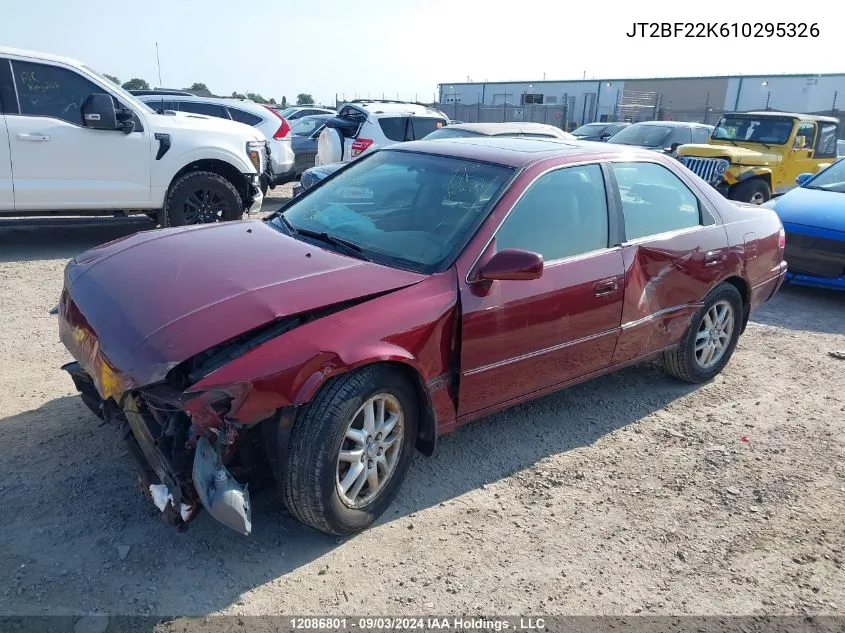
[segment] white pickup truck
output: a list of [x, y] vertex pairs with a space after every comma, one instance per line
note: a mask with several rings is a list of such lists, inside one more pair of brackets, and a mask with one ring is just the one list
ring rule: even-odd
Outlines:
[[258, 180], [267, 162], [266, 139], [252, 126], [217, 118], [181, 113], [159, 114], [114, 83], [77, 61], [44, 53], [0, 48], [0, 216], [147, 214], [164, 227], [240, 219], [244, 213], [258, 210], [263, 202]]

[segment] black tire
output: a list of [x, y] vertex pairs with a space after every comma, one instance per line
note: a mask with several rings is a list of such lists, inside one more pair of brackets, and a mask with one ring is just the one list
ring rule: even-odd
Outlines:
[[[237, 189], [229, 180], [216, 173], [204, 171], [196, 171], [187, 173], [176, 180], [171, 186], [165, 202], [166, 214], [169, 226], [179, 226], [241, 219], [243, 215], [243, 202]], [[208, 207], [195, 216], [190, 213], [186, 215], [186, 211], [205, 201], [207, 194], [209, 202]]]
[[748, 203], [761, 204], [767, 201], [771, 198], [771, 191], [767, 182], [758, 178], [754, 178], [738, 184], [733, 187], [730, 194], [730, 199]]
[[[383, 365], [372, 365], [338, 377], [323, 387], [311, 403], [303, 410], [293, 426], [289, 443], [287, 459], [282, 476], [282, 493], [285, 504], [290, 513], [301, 522], [327, 534], [346, 535], [361, 531], [374, 523], [396, 497], [410, 465], [417, 436], [418, 403], [413, 389], [399, 372]], [[358, 409], [370, 398], [383, 392], [397, 399], [402, 408], [404, 429], [395, 467], [381, 490], [369, 504], [354, 508], [343, 501], [337, 489], [338, 475], [338, 458], [348, 426]]]
[[[703, 306], [692, 318], [689, 326], [677, 347], [663, 352], [663, 369], [671, 376], [690, 383], [702, 383], [710, 380], [722, 371], [732, 356], [740, 336], [743, 322], [743, 302], [740, 293], [732, 284], [726, 282], [719, 285], [705, 297]], [[713, 366], [705, 368], [697, 361], [695, 349], [696, 337], [708, 311], [720, 301], [727, 301], [733, 309], [733, 327], [727, 347], [719, 360]]]

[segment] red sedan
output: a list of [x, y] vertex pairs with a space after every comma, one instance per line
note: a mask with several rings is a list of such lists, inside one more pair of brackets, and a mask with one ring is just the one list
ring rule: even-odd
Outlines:
[[753, 310], [776, 293], [785, 275], [783, 228], [772, 210], [733, 204], [674, 160], [654, 153], [603, 144], [527, 139], [474, 138], [403, 143], [354, 161], [265, 220], [172, 228], [138, 234], [89, 250], [68, 263], [60, 306], [60, 336], [76, 361], [65, 366], [91, 410], [121, 426], [143, 488], [170, 523], [184, 527], [203, 506], [219, 521], [246, 535], [252, 530], [247, 486], [263, 470], [273, 473], [288, 510], [301, 521], [330, 534], [349, 534], [371, 525], [397, 495], [415, 448], [430, 455], [439, 436], [481, 416], [638, 362], [661, 357], [667, 373], [694, 384], [711, 379], [726, 366]]

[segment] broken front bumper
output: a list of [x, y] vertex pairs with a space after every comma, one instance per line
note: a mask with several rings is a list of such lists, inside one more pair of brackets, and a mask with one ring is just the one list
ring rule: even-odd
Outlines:
[[103, 420], [114, 423], [120, 430], [132, 457], [142, 493], [151, 498], [168, 524], [183, 530], [203, 506], [215, 519], [245, 536], [251, 533], [251, 507], [248, 489], [237, 481], [224, 464], [231, 455], [239, 430], [226, 424], [216, 428], [205, 427], [211, 432], [197, 437], [191, 415], [183, 407], [182, 395], [165, 388], [143, 390], [122, 394], [119, 405], [112, 399], [102, 400], [90, 375], [75, 361], [62, 367], [71, 377], [85, 404]]

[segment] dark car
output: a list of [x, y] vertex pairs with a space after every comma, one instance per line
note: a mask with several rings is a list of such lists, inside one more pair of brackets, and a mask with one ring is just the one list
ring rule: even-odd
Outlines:
[[671, 121], [647, 121], [632, 124], [606, 140], [608, 143], [627, 145], [662, 152], [668, 154], [674, 151], [679, 145], [697, 143], [707, 143], [714, 128], [713, 126], [703, 124]]
[[296, 119], [291, 124], [291, 141], [295, 159], [296, 174], [300, 175], [307, 169], [314, 166], [316, 157], [319, 134], [326, 121], [334, 116], [333, 114], [323, 114], [306, 116]]
[[630, 123], [622, 122], [597, 122], [583, 125], [575, 129], [572, 133], [578, 140], [595, 141], [605, 141], [621, 130], [631, 125]]
[[[373, 524], [398, 494], [416, 448], [430, 456], [439, 436], [485, 415], [638, 362], [661, 358], [668, 374], [692, 383], [707, 382], [725, 368], [753, 310], [776, 293], [785, 275], [783, 227], [774, 211], [759, 207], [738, 208], [670, 157], [596, 143], [512, 138], [467, 138], [400, 143], [363, 156], [266, 219], [140, 232], [87, 251], [67, 263], [59, 310], [59, 338], [77, 361], [65, 366], [90, 409], [122, 430], [141, 483], [170, 523], [183, 527], [202, 507], [224, 524], [246, 535], [252, 528], [247, 488], [268, 463], [291, 515], [325, 533], [350, 534]], [[221, 268], [221, 253], [237, 253]], [[152, 274], [164, 267], [179, 274]]]

